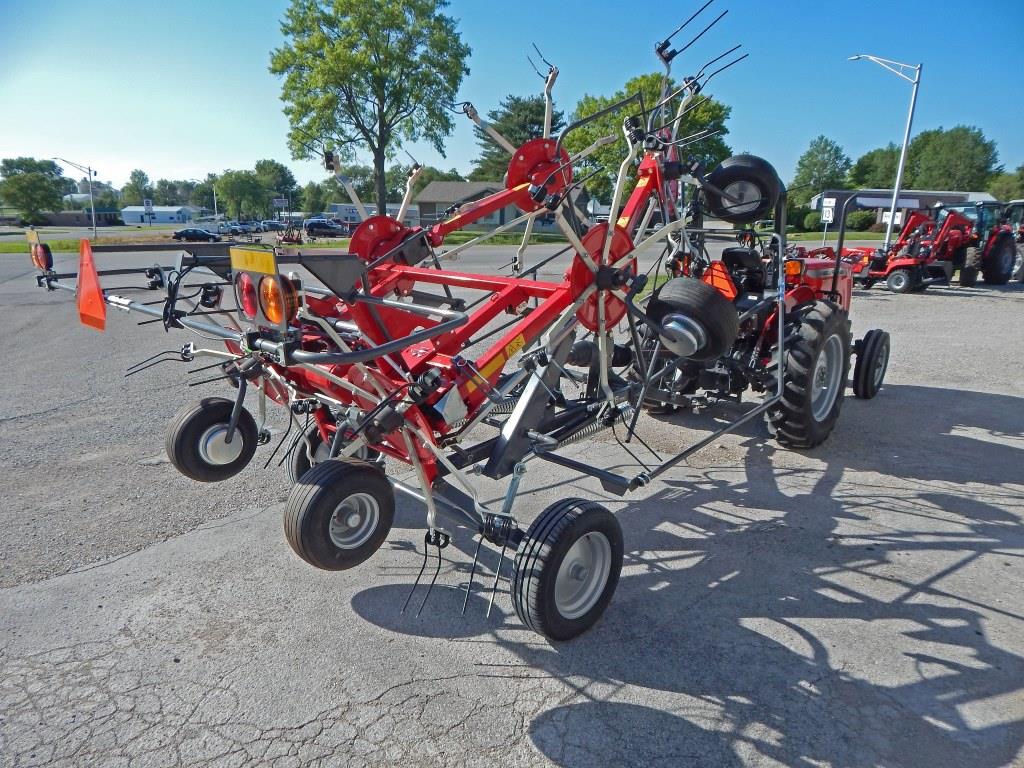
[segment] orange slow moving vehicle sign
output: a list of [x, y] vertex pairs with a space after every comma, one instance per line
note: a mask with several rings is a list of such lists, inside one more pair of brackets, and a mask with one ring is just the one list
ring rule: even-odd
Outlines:
[[106, 306], [94, 261], [90, 243], [87, 239], [81, 239], [80, 244], [80, 251], [79, 274], [77, 290], [77, 305], [81, 323], [102, 332], [105, 330]]

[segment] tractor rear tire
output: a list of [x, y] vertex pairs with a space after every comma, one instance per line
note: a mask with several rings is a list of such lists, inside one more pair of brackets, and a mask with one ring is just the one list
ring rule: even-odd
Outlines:
[[337, 571], [350, 569], [364, 562], [380, 548], [392, 527], [395, 508], [395, 499], [392, 487], [379, 467], [357, 459], [330, 459], [312, 467], [293, 488], [287, 501], [283, 519], [285, 537], [295, 553], [308, 563], [322, 570]]
[[898, 269], [890, 273], [886, 279], [886, 283], [888, 290], [894, 293], [905, 294], [914, 290], [917, 282], [914, 275], [910, 270]]
[[1004, 285], [1008, 283], [1013, 273], [1016, 257], [1016, 249], [1012, 238], [1007, 234], [997, 239], [993, 246], [992, 250], [982, 264], [982, 272], [985, 283], [991, 285]]
[[511, 591], [514, 610], [525, 626], [549, 639], [561, 641], [574, 638], [595, 624], [607, 607], [617, 586], [623, 561], [624, 547], [621, 525], [612, 513], [596, 503], [570, 498], [552, 504], [531, 524], [521, 543], [514, 562]]
[[874, 329], [868, 332], [860, 343], [853, 374], [853, 387], [854, 395], [860, 399], [871, 399], [875, 397], [881, 388], [887, 368], [890, 352], [890, 338], [888, 332]]
[[218, 482], [226, 480], [240, 472], [251, 460], [258, 444], [258, 431], [254, 418], [248, 410], [242, 408], [231, 443], [224, 442], [234, 405], [232, 400], [216, 397], [202, 399], [198, 404], [184, 408], [177, 413], [168, 428], [165, 443], [166, 451], [171, 462], [180, 473], [198, 482]]
[[687, 358], [697, 360], [710, 360], [721, 356], [733, 345], [739, 330], [738, 315], [734, 305], [717, 290], [711, 286], [693, 278], [679, 277], [670, 280], [659, 289], [648, 306], [648, 315], [659, 323], [674, 314], [682, 315], [700, 325], [706, 338], [704, 345]]
[[959, 281], [960, 287], [973, 287], [976, 285], [981, 259], [978, 247], [971, 246], [966, 248], [964, 266], [960, 268]]
[[798, 331], [787, 349], [784, 364], [783, 398], [767, 412], [768, 428], [780, 444], [795, 448], [812, 448], [824, 442], [832, 431], [838, 418], [848, 378], [851, 341], [850, 322], [846, 313], [829, 301], [818, 301], [805, 312]]

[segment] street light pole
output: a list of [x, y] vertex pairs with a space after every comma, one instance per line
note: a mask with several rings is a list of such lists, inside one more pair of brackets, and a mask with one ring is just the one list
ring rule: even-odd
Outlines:
[[[851, 61], [865, 59], [872, 61], [912, 84], [912, 91], [902, 147], [894, 187], [889, 220], [887, 226], [883, 250], [887, 253], [891, 243], [898, 198], [903, 178], [906, 158], [923, 63], [913, 65], [896, 62], [871, 55], [860, 54], [849, 57]], [[915, 73], [912, 79], [908, 73], [911, 69]]]
[[90, 201], [92, 226], [93, 232], [93, 240], [98, 239], [93, 192], [92, 179], [94, 172], [90, 166], [84, 166], [71, 162], [61, 158], [51, 158], [54, 160], [60, 161], [81, 171], [87, 173]]

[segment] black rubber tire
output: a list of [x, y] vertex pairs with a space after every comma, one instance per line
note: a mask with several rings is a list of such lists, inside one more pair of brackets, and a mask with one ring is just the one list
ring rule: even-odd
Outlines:
[[886, 286], [890, 292], [903, 294], [911, 292], [916, 288], [916, 282], [914, 274], [910, 270], [900, 269], [891, 272], [886, 279]]
[[[559, 641], [572, 639], [593, 626], [605, 611], [617, 586], [622, 566], [624, 547], [621, 526], [613, 514], [598, 504], [580, 499], [571, 498], [557, 502], [545, 509], [531, 525], [523, 538], [515, 558], [511, 587], [512, 601], [516, 613], [525, 626], [551, 640]], [[588, 533], [601, 533], [608, 541], [611, 558], [608, 576], [598, 598], [583, 615], [567, 619], [558, 609], [555, 598], [555, 585], [559, 570], [571, 546]]]
[[[295, 444], [289, 455], [287, 463], [287, 470], [289, 481], [293, 484], [298, 482], [315, 464], [310, 462], [305, 440], [300, 438]], [[314, 422], [306, 431], [305, 436], [309, 441], [309, 451], [315, 455], [322, 444], [322, 438], [318, 427]], [[380, 454], [376, 451], [364, 447], [360, 449], [354, 457], [364, 461], [374, 462], [378, 460]]]
[[876, 279], [868, 279], [862, 280], [862, 284], [861, 286], [864, 290], [868, 290], [872, 288], [876, 283]]
[[887, 368], [890, 352], [890, 337], [888, 333], [874, 328], [868, 332], [860, 343], [854, 367], [853, 382], [853, 391], [855, 396], [860, 399], [871, 399], [876, 396], [881, 388]]
[[[818, 301], [804, 313], [799, 329], [787, 347], [784, 365], [784, 387], [782, 400], [768, 411], [766, 417], [770, 431], [781, 445], [796, 448], [812, 448], [824, 442], [832, 431], [838, 418], [849, 374], [849, 363], [851, 340], [849, 319], [845, 312], [831, 302]], [[836, 334], [841, 338], [841, 372], [835, 399], [828, 413], [820, 420], [813, 415], [812, 379], [820, 353], [824, 351], [827, 339]]]
[[682, 314], [697, 322], [703, 327], [707, 340], [706, 344], [689, 359], [708, 360], [719, 357], [730, 349], [739, 331], [738, 314], [734, 305], [717, 290], [711, 286], [693, 278], [679, 277], [670, 280], [660, 287], [648, 305], [648, 316], [660, 323], [669, 314], [677, 313]]
[[[331, 571], [347, 570], [364, 562], [378, 550], [385, 540], [393, 524], [395, 506], [394, 491], [379, 466], [356, 459], [346, 458], [330, 460], [313, 466], [292, 489], [286, 504], [283, 519], [285, 537], [294, 552], [308, 563], [319, 569]], [[377, 520], [367, 539], [350, 547], [339, 546], [332, 538], [330, 531], [331, 520], [341, 503], [353, 494], [366, 494], [376, 502]]]
[[963, 287], [974, 287], [977, 281], [981, 260], [980, 252], [977, 247], [971, 246], [965, 249], [964, 266], [961, 267], [959, 275], [959, 285]]
[[242, 451], [233, 461], [223, 464], [210, 463], [201, 455], [200, 440], [208, 430], [218, 425], [228, 426], [234, 405], [233, 401], [224, 398], [212, 397], [203, 399], [197, 404], [183, 408], [173, 418], [166, 433], [165, 446], [170, 461], [181, 474], [200, 482], [220, 482], [236, 475], [251, 461], [258, 444], [258, 430], [253, 416], [244, 407], [241, 411], [233, 440], [242, 440]]
[[1013, 273], [1016, 259], [1016, 250], [1012, 236], [1007, 233], [999, 237], [993, 245], [991, 251], [982, 263], [982, 274], [985, 283], [989, 285], [1004, 285], [1008, 283]]
[[707, 177], [709, 184], [724, 192], [731, 194], [730, 185], [745, 182], [757, 189], [757, 199], [761, 200], [754, 208], [743, 212], [736, 212], [737, 204], [721, 196], [706, 186], [702, 191], [707, 211], [714, 217], [736, 224], [748, 224], [767, 217], [774, 211], [783, 186], [773, 166], [765, 160], [757, 156], [743, 154], [730, 157], [718, 165]]

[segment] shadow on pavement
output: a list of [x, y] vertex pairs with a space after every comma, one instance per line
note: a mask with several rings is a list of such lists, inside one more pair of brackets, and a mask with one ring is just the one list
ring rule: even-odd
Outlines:
[[[1019, 568], [1024, 536], [1017, 516], [955, 486], [974, 481], [989, 483], [988, 495], [1019, 500], [1021, 444], [1024, 421], [1022, 398], [908, 386], [887, 386], [884, 436], [844, 408], [845, 434], [813, 453], [824, 468], [776, 468], [772, 460], [780, 449], [758, 436], [744, 460], [740, 479], [735, 466], [710, 467], [690, 481], [669, 480], [657, 493], [618, 511], [627, 538], [625, 572], [607, 614], [594, 629], [571, 643], [549, 644], [515, 628], [514, 617], [483, 618], [487, 602], [478, 594], [464, 620], [460, 618], [461, 590], [443, 590], [430, 598], [450, 604], [419, 621], [397, 620], [376, 609], [397, 611], [406, 594], [382, 596], [380, 587], [357, 595], [352, 604], [365, 619], [397, 632], [442, 637], [484, 636], [574, 689], [573, 700], [538, 714], [528, 728], [533, 744], [557, 765], [732, 765], [743, 755], [759, 755], [789, 765], [1005, 766], [1013, 761], [1024, 743], [1024, 725], [1019, 706], [1024, 659], [989, 640], [990, 617], [1024, 622], [1018, 593], [1002, 601], [974, 587], [969, 568]], [[701, 711], [700, 718], [618, 701], [645, 689], [683, 695]], [[847, 468], [884, 477], [877, 483], [843, 476]]]

